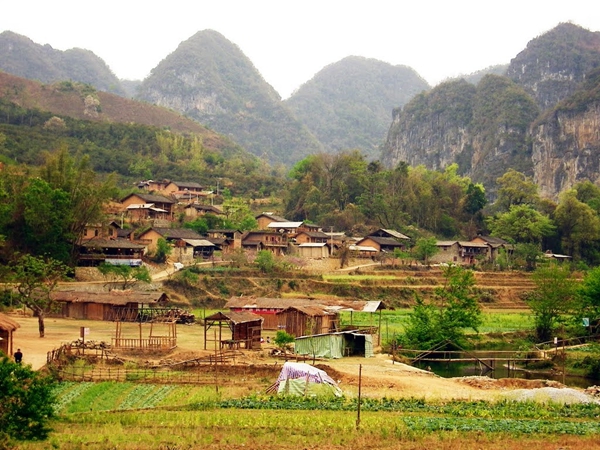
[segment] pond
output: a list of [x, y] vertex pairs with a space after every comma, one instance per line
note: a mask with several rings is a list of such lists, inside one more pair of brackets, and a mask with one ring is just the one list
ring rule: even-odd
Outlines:
[[432, 372], [439, 376], [446, 378], [472, 376], [485, 376], [496, 379], [505, 378], [537, 379], [558, 381], [570, 387], [587, 388], [587, 387], [600, 384], [599, 381], [583, 377], [566, 375], [563, 380], [563, 373], [550, 372], [546, 370], [534, 371], [524, 367], [515, 369], [512, 363], [510, 371], [506, 362], [496, 365], [493, 370], [489, 370], [486, 366], [471, 362], [466, 363], [460, 362], [454, 362], [450, 363], [442, 362], [423, 362], [415, 366], [424, 369], [430, 368]]

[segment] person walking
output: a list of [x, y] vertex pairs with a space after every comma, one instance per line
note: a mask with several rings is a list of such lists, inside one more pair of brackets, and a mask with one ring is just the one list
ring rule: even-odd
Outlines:
[[22, 362], [23, 355], [20, 348], [14, 353], [14, 358], [16, 363], [19, 364], [23, 363]]

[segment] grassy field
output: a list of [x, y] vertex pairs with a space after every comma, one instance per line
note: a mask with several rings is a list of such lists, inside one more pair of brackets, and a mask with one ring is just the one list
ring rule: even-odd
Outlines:
[[573, 448], [598, 449], [600, 444], [596, 437], [600, 429], [597, 418], [600, 413], [600, 405], [567, 405], [502, 402], [427, 402], [417, 399], [365, 399], [359, 416], [356, 399], [307, 399], [254, 396], [228, 400], [208, 387], [136, 384], [132, 383], [63, 383], [57, 388], [59, 420], [54, 424], [55, 431], [46, 443], [23, 443], [19, 448], [26, 449], [58, 448], [63, 449], [153, 449], [234, 448], [289, 449], [308, 448], [331, 449], [354, 448], [384, 449], [391, 448], [482, 449], [523, 449]]

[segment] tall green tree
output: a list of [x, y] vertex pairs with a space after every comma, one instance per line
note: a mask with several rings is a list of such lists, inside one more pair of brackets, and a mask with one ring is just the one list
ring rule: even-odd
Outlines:
[[531, 243], [540, 245], [543, 238], [552, 235], [555, 231], [555, 227], [550, 218], [542, 214], [529, 205], [522, 204], [520, 205], [511, 205], [508, 212], [501, 213], [494, 217], [488, 218], [488, 227], [492, 235], [498, 237], [514, 242], [523, 243]]
[[498, 196], [494, 205], [497, 210], [501, 212], [509, 211], [511, 206], [520, 205], [536, 205], [539, 200], [539, 189], [531, 177], [526, 176], [526, 175], [511, 168], [503, 175], [497, 179], [498, 191]]
[[15, 284], [19, 297], [19, 301], [34, 312], [38, 319], [39, 335], [42, 339], [45, 335], [45, 325], [44, 321], [46, 314], [54, 310], [57, 304], [52, 298], [52, 294], [59, 282], [65, 278], [68, 272], [68, 267], [61, 262], [51, 258], [46, 258], [39, 256], [23, 255], [14, 263], [13, 270], [9, 280]]
[[575, 259], [581, 258], [583, 247], [586, 243], [595, 241], [600, 238], [600, 220], [591, 207], [577, 199], [577, 191], [573, 190], [569, 190], [561, 193], [558, 206], [555, 211], [555, 221], [561, 236], [563, 250]]
[[476, 331], [481, 324], [481, 310], [474, 288], [475, 282], [473, 272], [458, 266], [449, 266], [444, 269], [444, 285], [436, 288], [431, 302], [427, 303], [417, 296], [415, 309], [409, 314], [408, 322], [405, 333], [405, 339], [407, 344], [421, 348], [427, 348], [444, 341], [450, 341], [454, 343], [458, 343], [463, 340], [467, 328]]
[[545, 342], [551, 339], [558, 325], [566, 320], [567, 316], [573, 313], [576, 305], [575, 299], [576, 285], [568, 265], [552, 263], [546, 266], [540, 267], [533, 273], [532, 277], [535, 287], [528, 295], [526, 300], [534, 316], [536, 336], [539, 342]]
[[437, 241], [434, 236], [429, 238], [421, 238], [417, 240], [415, 245], [412, 250], [413, 253], [416, 259], [428, 264], [431, 257], [438, 253], [439, 249], [437, 246]]
[[98, 266], [98, 268], [101, 274], [111, 283], [116, 284], [120, 284], [123, 290], [127, 289], [137, 282], [141, 282], [150, 283], [152, 280], [149, 270], [146, 266], [134, 267], [127, 265], [115, 265], [108, 263], [103, 263]]

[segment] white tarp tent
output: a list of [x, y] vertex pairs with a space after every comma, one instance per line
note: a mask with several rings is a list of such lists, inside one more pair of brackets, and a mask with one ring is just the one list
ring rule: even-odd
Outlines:
[[285, 362], [277, 380], [266, 392], [276, 393], [284, 395], [314, 396], [329, 395], [341, 396], [342, 392], [337, 383], [324, 371], [308, 364], [304, 363]]

